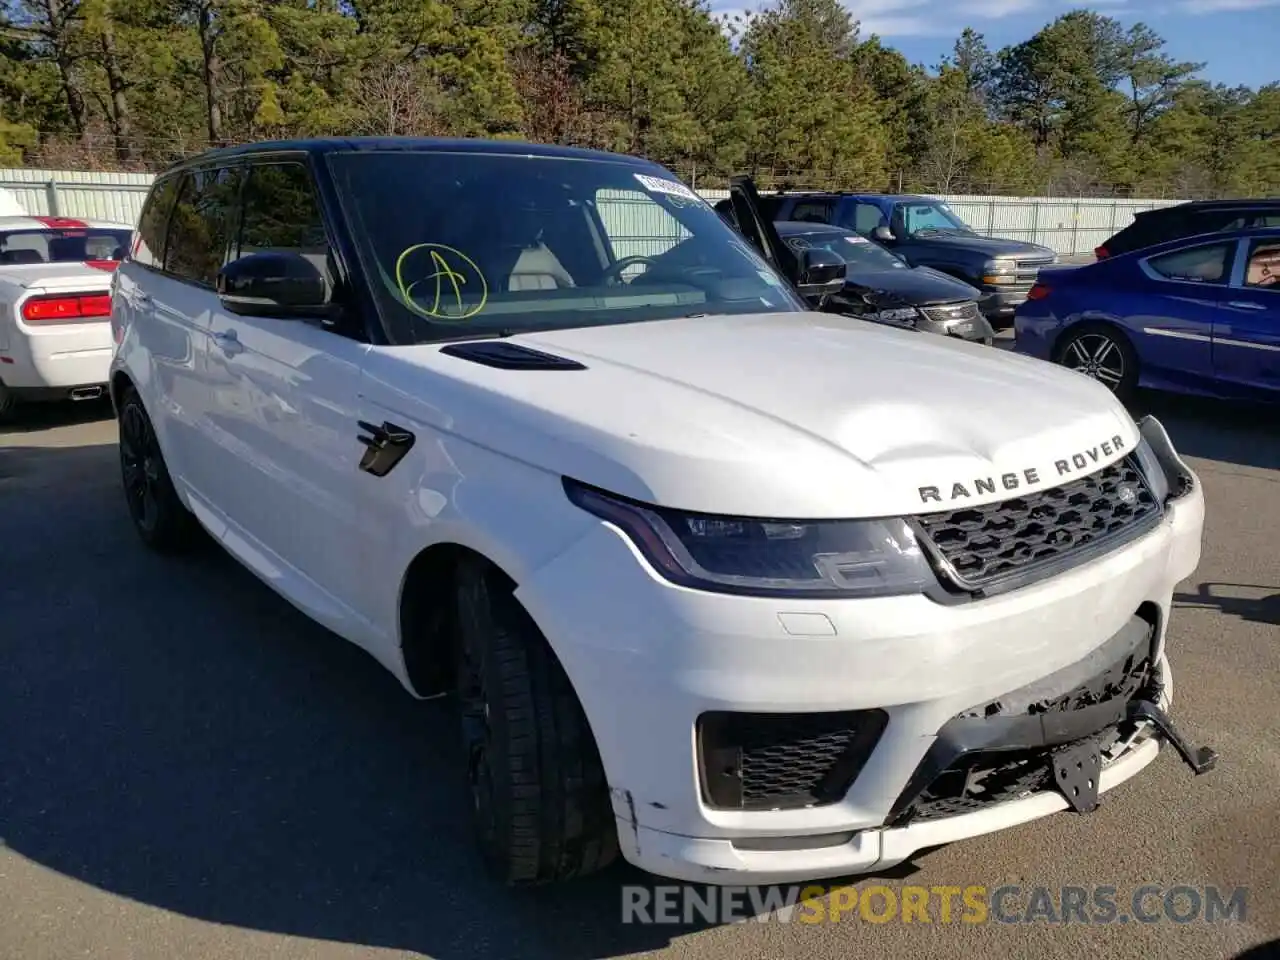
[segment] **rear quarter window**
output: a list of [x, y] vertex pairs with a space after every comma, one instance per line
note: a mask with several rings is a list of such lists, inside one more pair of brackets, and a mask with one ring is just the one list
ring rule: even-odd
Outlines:
[[135, 247], [131, 259], [145, 266], [158, 268], [162, 266], [169, 219], [175, 202], [179, 177], [175, 175], [160, 179], [155, 184], [145, 203], [140, 217]]

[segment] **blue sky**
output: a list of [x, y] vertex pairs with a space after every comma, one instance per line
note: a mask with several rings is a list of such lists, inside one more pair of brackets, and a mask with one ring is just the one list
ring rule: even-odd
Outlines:
[[[1257, 86], [1280, 79], [1280, 64], [1275, 55], [1280, 36], [1280, 0], [1098, 0], [1081, 5], [1054, 0], [845, 0], [845, 5], [861, 23], [861, 36], [878, 33], [886, 45], [900, 50], [910, 61], [932, 66], [949, 50], [956, 36], [967, 25], [984, 34], [992, 50], [1026, 39], [1061, 13], [1082, 7], [1111, 15], [1126, 24], [1145, 22], [1167, 41], [1166, 52], [1177, 60], [1207, 63], [1201, 75], [1210, 81]], [[712, 0], [716, 10], [758, 9], [765, 4], [750, 0]]]

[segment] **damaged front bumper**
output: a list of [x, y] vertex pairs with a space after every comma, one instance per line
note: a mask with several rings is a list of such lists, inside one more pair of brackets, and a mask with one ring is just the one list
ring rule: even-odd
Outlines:
[[1202, 772], [1215, 757], [1188, 747], [1166, 717], [1173, 684], [1163, 642], [1175, 586], [1193, 572], [1200, 558], [1204, 506], [1202, 489], [1154, 420], [1139, 424], [1171, 483], [1161, 522], [1126, 545], [1040, 581], [971, 602], [946, 604], [922, 596], [804, 602], [706, 594], [673, 586], [647, 570], [622, 534], [602, 525], [521, 584], [518, 595], [548, 636], [583, 703], [611, 786], [622, 852], [630, 863], [659, 876], [706, 883], [786, 883], [883, 870], [929, 847], [994, 831], [1068, 809], [1090, 809], [1101, 795], [1140, 772], [1167, 741]]

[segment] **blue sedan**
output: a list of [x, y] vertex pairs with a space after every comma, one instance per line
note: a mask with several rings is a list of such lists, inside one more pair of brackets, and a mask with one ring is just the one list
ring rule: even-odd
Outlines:
[[1016, 352], [1055, 362], [1097, 379], [1125, 399], [1137, 387], [1242, 400], [1280, 400], [1280, 228], [1233, 231], [1182, 238], [1084, 266], [1045, 269], [1015, 317]]

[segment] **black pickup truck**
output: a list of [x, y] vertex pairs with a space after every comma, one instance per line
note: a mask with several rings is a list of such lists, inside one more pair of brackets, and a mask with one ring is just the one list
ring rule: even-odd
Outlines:
[[[1058, 262], [1051, 248], [1016, 240], [983, 236], [971, 228], [941, 200], [920, 196], [879, 194], [803, 192], [759, 195], [762, 214], [775, 221], [805, 221], [829, 224], [849, 229], [885, 246], [912, 266], [926, 266], [964, 281], [979, 290], [981, 312], [995, 324], [1012, 319], [1015, 308], [1024, 301], [1041, 268]], [[730, 210], [730, 200], [718, 201], [715, 208], [723, 214]]]

